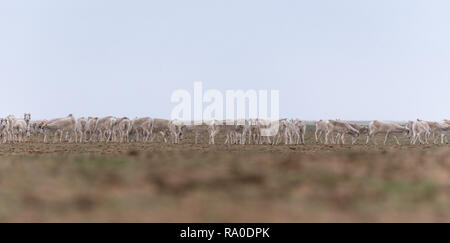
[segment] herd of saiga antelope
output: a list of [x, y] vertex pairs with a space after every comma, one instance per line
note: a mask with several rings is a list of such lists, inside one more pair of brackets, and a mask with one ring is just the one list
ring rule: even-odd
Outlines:
[[[23, 118], [18, 118], [13, 115], [0, 119], [0, 133], [3, 143], [12, 142], [12, 143], [30, 141], [32, 136], [47, 142], [49, 136], [53, 136], [53, 142], [74, 142], [78, 143], [95, 142], [153, 142], [155, 138], [160, 139], [167, 143], [170, 136], [172, 143], [180, 143], [186, 133], [191, 132], [194, 136], [197, 144], [200, 134], [208, 134], [209, 144], [215, 144], [215, 137], [220, 131], [226, 135], [225, 144], [270, 144], [275, 145], [284, 140], [284, 144], [305, 144], [306, 123], [298, 119], [282, 119], [275, 122], [258, 119], [253, 119], [233, 121], [206, 121], [199, 124], [182, 122], [178, 120], [154, 119], [148, 117], [131, 119], [125, 117], [119, 118], [109, 116], [100, 118], [96, 117], [81, 118], [75, 119], [72, 113], [66, 117], [49, 120], [31, 120], [31, 115], [27, 112]], [[361, 135], [367, 135], [366, 145], [371, 139], [376, 144], [375, 134], [385, 134], [384, 145], [391, 135], [399, 145], [398, 135], [402, 135], [409, 139], [411, 144], [416, 144], [418, 140], [422, 144], [428, 143], [431, 138], [435, 144], [439, 141], [444, 144], [444, 138], [450, 134], [450, 121], [436, 122], [423, 121], [418, 119], [414, 121], [410, 121], [405, 124], [390, 122], [373, 121], [367, 126], [340, 120], [319, 121], [315, 123], [316, 127], [315, 136], [316, 143], [345, 144], [345, 135], [350, 135], [353, 145]], [[272, 129], [276, 126], [275, 132], [265, 134], [264, 130]]]

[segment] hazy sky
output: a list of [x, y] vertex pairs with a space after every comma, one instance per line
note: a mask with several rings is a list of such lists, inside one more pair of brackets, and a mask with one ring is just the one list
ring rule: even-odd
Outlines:
[[363, 1], [359, 0], [289, 0], [160, 0], [156, 1], [66, 0], [2, 0], [0, 4], [0, 116], [30, 112], [34, 118], [48, 118], [64, 116], [71, 112], [76, 116], [100, 115], [169, 117], [174, 104], [170, 102], [170, 96], [175, 89], [193, 90], [194, 81], [202, 81], [205, 89], [275, 89], [280, 91], [281, 117], [297, 117], [305, 120], [336, 118], [355, 120], [403, 120], [420, 118], [434, 120], [450, 118], [450, 0], [406, 0]]

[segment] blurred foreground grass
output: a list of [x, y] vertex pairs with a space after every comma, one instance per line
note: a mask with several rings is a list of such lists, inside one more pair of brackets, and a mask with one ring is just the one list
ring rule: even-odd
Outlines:
[[[4, 154], [0, 159], [0, 221], [54, 222], [211, 222], [317, 222], [450, 221], [450, 148], [443, 146], [370, 146], [284, 146], [166, 145], [161, 144], [145, 145], [89, 145], [61, 145], [61, 151], [45, 151], [57, 145], [41, 145], [31, 144], [14, 147], [20, 153]], [[35, 146], [31, 153], [23, 153], [28, 149], [21, 146]], [[100, 151], [87, 151], [89, 146]]]

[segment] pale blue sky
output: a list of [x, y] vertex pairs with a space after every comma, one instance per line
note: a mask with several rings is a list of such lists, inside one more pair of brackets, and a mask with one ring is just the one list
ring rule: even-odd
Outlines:
[[336, 118], [355, 120], [403, 120], [419, 118], [434, 120], [449, 118], [450, 62], [450, 0], [382, 0], [372, 1], [350, 0], [311, 0], [307, 1], [293, 0], [171, 0], [147, 1], [75, 0], [71, 1], [53, 0], [2, 0], [0, 4], [0, 77], [1, 89], [0, 116], [30, 112], [34, 118], [60, 117], [72, 113], [77, 116], [100, 115], [169, 117], [174, 104], [169, 101], [174, 89], [193, 90], [194, 81], [203, 81], [204, 89], [276, 89], [280, 91], [281, 117], [297, 117], [305, 120]]

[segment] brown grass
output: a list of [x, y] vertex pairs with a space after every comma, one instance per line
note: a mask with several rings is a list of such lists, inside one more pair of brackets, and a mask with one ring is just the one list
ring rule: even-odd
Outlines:
[[7, 222], [224, 222], [390, 222], [405, 221], [450, 222], [450, 148], [446, 146], [425, 145], [421, 146], [309, 145], [286, 146], [248, 145], [201, 145], [186, 144], [180, 145], [132, 143], [127, 144], [47, 144], [35, 142], [17, 145], [0, 145], [0, 221]]

